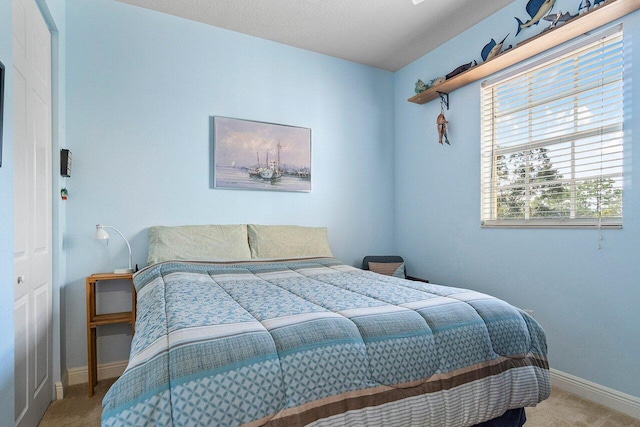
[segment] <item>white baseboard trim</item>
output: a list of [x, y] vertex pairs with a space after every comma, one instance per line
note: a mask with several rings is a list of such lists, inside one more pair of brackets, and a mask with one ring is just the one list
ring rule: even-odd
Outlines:
[[69, 385], [68, 380], [68, 374], [66, 370], [65, 372], [63, 372], [61, 380], [55, 383], [55, 390], [56, 400], [60, 400], [64, 398], [65, 392], [65, 391]]
[[551, 368], [551, 381], [553, 386], [593, 402], [622, 413], [634, 418], [640, 419], [640, 398], [635, 397], [609, 388]]
[[[97, 373], [98, 381], [105, 379], [120, 377], [124, 371], [128, 363], [128, 360], [115, 362], [98, 365]], [[67, 374], [67, 386], [88, 383], [88, 367], [86, 366], [67, 369], [66, 376]]]
[[55, 392], [56, 400], [62, 400], [64, 397], [64, 390], [63, 385], [61, 381], [56, 381], [55, 384]]

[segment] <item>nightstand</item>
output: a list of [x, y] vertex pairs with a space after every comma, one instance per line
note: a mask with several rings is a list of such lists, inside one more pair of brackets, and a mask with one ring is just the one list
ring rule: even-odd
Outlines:
[[[96, 340], [96, 330], [98, 326], [110, 324], [127, 323], [131, 324], [132, 328], [132, 335], [135, 331], [136, 305], [136, 294], [132, 279], [132, 273], [117, 274], [115, 273], [102, 273], [90, 275], [86, 279], [86, 302], [87, 324], [88, 373], [88, 393], [89, 397], [93, 396], [95, 386], [97, 382], [97, 363]], [[131, 311], [115, 313], [100, 314], [96, 314], [96, 283], [103, 282], [103, 286], [109, 282], [115, 280], [128, 280], [132, 282], [132, 307]]]

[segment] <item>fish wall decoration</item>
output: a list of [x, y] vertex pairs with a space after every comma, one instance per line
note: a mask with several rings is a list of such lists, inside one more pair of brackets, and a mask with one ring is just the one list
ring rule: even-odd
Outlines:
[[574, 18], [579, 15], [572, 15], [568, 12], [564, 13], [560, 10], [557, 14], [553, 15], [548, 15], [543, 18], [544, 20], [548, 21], [552, 22], [551, 23], [547, 29], [551, 29], [555, 27], [559, 24], [565, 23], [566, 22]]
[[[588, 0], [581, 0], [581, 1], [578, 8], [578, 13], [584, 13], [588, 12], [591, 8], [591, 2]], [[593, 5], [594, 8], [608, 0], [594, 0]]]
[[578, 13], [584, 13], [588, 12], [591, 6], [591, 2], [588, 0], [581, 0], [581, 1], [578, 8]]
[[555, 0], [529, 0], [526, 7], [526, 12], [530, 15], [531, 19], [524, 23], [517, 17], [514, 18], [517, 20], [518, 25], [517, 29], [516, 36], [519, 34], [522, 29], [537, 25], [542, 18], [549, 13], [555, 4]]
[[477, 65], [477, 61], [474, 60], [466, 64], [461, 65], [445, 76], [446, 79], [449, 79], [468, 70], [474, 66]]
[[490, 42], [486, 44], [482, 50], [481, 55], [482, 58], [485, 62], [491, 59], [501, 53], [503, 45], [506, 39], [509, 35], [508, 33], [500, 43], [496, 43], [493, 37]]

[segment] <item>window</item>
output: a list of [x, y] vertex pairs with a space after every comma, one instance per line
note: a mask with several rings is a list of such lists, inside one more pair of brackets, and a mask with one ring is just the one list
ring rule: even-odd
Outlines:
[[623, 145], [623, 57], [622, 25], [580, 41], [532, 64], [482, 84], [482, 197], [481, 218], [483, 227], [622, 227]]

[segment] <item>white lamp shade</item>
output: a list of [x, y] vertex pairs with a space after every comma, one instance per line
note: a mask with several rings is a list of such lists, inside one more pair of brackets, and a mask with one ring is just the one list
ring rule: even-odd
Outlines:
[[95, 239], [100, 240], [105, 240], [109, 239], [109, 235], [100, 224], [98, 225], [96, 225], [95, 238]]

